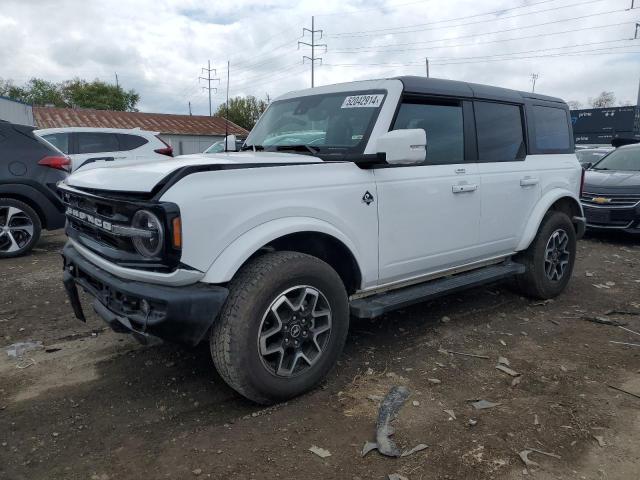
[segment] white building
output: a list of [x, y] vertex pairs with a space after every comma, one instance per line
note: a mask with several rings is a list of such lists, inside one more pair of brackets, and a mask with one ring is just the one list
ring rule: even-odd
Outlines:
[[23, 125], [27, 125], [34, 126], [34, 118], [31, 105], [21, 102], [12, 100], [6, 97], [0, 96], [0, 120], [3, 120]]

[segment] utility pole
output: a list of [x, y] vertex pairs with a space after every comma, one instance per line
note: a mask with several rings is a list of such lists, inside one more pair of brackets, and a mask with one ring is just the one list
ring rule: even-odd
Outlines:
[[310, 33], [311, 37], [311, 43], [304, 42], [302, 41], [298, 41], [298, 49], [300, 49], [300, 45], [304, 45], [311, 48], [311, 56], [303, 56], [303, 64], [305, 59], [310, 60], [311, 64], [311, 87], [314, 88], [314, 68], [316, 60], [319, 60], [322, 64], [322, 57], [315, 57], [315, 47], [324, 47], [326, 53], [327, 45], [325, 44], [319, 44], [315, 43], [316, 39], [315, 36], [318, 32], [320, 35], [319, 39], [322, 39], [323, 35], [323, 30], [315, 30], [314, 16], [312, 16], [311, 23], [311, 29], [303, 28], [303, 38], [306, 32]]
[[211, 81], [220, 81], [220, 78], [212, 78], [211, 73], [212, 71], [216, 75], [216, 69], [212, 69], [211, 66], [210, 61], [208, 61], [208, 67], [206, 68], [203, 67], [201, 70], [201, 73], [207, 73], [207, 77], [200, 76], [199, 79], [205, 80], [209, 83], [207, 87], [201, 87], [205, 90], [208, 90], [209, 100], [209, 116], [212, 116], [211, 92], [213, 89], [217, 94], [217, 88], [211, 86]]
[[428, 58], [425, 58], [426, 66], [426, 77], [428, 78], [430, 77], [429, 68], [429, 62]]
[[188, 105], [189, 115], [192, 116], [191, 103], [189, 100]]
[[230, 62], [228, 59], [227, 66], [227, 78], [226, 93], [225, 124], [225, 142], [224, 144], [226, 152], [228, 149], [228, 125], [229, 119], [228, 121], [229, 115], [229, 94], [230, 72]]
[[118, 75], [116, 71], [115, 73], [115, 77], [116, 85], [117, 89], [119, 89], [119, 84]]
[[531, 78], [532, 86], [532, 92], [535, 92], [535, 87], [536, 81], [539, 77], [539, 74], [537, 73], [532, 73], [530, 77]]

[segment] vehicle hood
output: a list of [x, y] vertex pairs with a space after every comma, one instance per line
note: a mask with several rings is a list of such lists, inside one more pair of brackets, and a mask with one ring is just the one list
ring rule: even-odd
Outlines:
[[640, 172], [616, 171], [613, 170], [609, 171], [586, 170], [585, 175], [584, 191], [591, 193], [611, 193], [629, 191], [629, 193], [636, 192], [640, 192]]
[[284, 153], [280, 152], [256, 152], [249, 151], [212, 154], [193, 155], [158, 161], [141, 161], [120, 166], [114, 165], [86, 170], [80, 169], [68, 177], [66, 183], [73, 187], [92, 189], [117, 191], [122, 192], [151, 192], [156, 185], [171, 174], [187, 167], [222, 165], [258, 165], [262, 164], [266, 167], [275, 164], [313, 163], [322, 161], [321, 159], [308, 155]]

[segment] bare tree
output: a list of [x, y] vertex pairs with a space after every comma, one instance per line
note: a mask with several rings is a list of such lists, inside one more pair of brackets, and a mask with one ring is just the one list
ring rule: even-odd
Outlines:
[[574, 100], [570, 100], [572, 101], [568, 101], [567, 104], [569, 106], [570, 110], [577, 110], [582, 108], [582, 103], [578, 101]]
[[595, 98], [589, 98], [589, 102], [592, 108], [602, 108], [613, 107], [616, 101], [615, 93], [608, 91], [603, 91]]

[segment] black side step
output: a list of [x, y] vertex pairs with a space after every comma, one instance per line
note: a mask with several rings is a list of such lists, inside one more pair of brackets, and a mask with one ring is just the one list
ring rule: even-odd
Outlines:
[[507, 278], [525, 272], [525, 265], [509, 261], [499, 264], [493, 265], [415, 285], [410, 286], [350, 301], [351, 314], [359, 318], [374, 318], [394, 310], [456, 292]]

